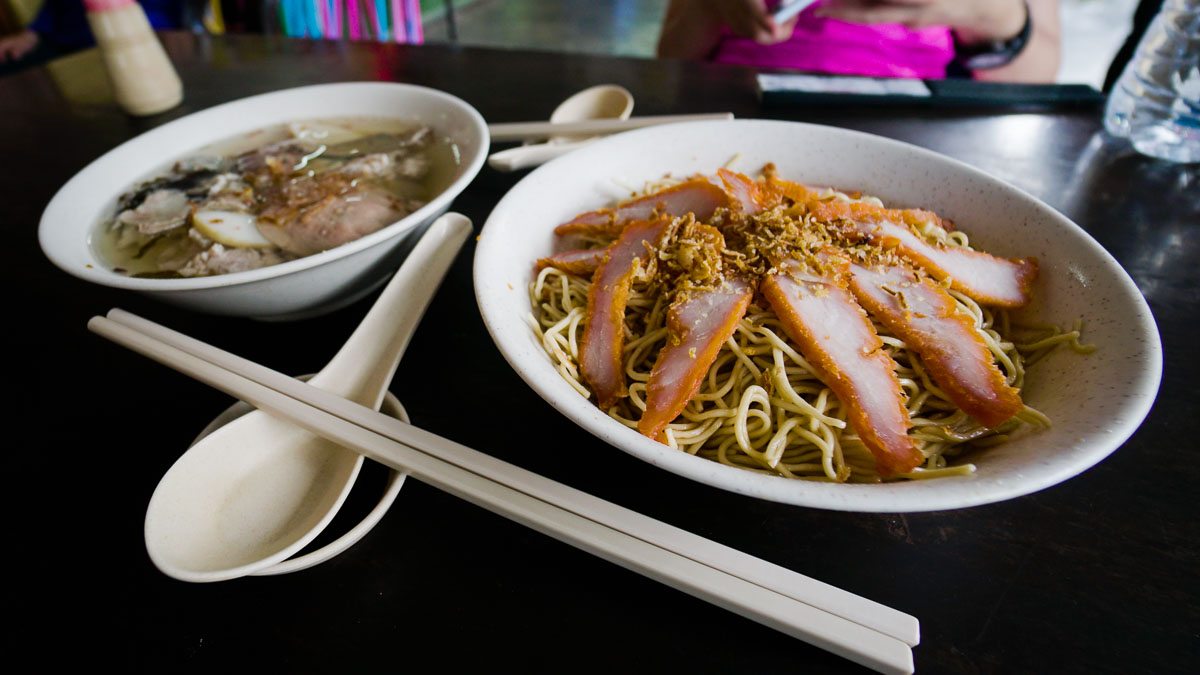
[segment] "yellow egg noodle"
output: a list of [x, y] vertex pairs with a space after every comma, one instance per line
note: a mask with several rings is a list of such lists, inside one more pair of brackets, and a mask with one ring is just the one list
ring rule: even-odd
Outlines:
[[[874, 458], [846, 420], [846, 411], [797, 350], [773, 312], [753, 303], [731, 338], [726, 342], [704, 381], [679, 418], [664, 430], [665, 441], [670, 447], [739, 468], [791, 478], [844, 482], [879, 482]], [[926, 459], [921, 466], [896, 478], [920, 479], [973, 473], [972, 463], [953, 464], [949, 461], [969, 448], [1000, 444], [1021, 426], [1048, 427], [1051, 420], [1030, 406], [997, 428], [987, 429], [956, 407], [928, 377], [917, 354], [875, 320], [875, 330], [898, 366], [896, 373], [905, 392], [911, 427], [909, 433]], [[590, 279], [546, 266], [529, 286], [532, 311], [527, 319], [562, 377], [585, 398], [592, 395], [580, 375], [579, 353], [586, 317]], [[960, 311], [967, 313], [1012, 387], [1022, 388], [1028, 366], [1063, 344], [1080, 353], [1090, 353], [1095, 346], [1080, 344], [1080, 321], [1067, 332], [1052, 325], [1020, 326], [1011, 323], [1007, 310], [984, 307], [957, 291], [949, 290]], [[613, 418], [634, 429], [646, 406], [645, 389], [657, 355], [667, 340], [668, 295], [646, 281], [635, 281], [628, 298], [625, 318], [624, 371], [629, 380], [628, 395], [608, 411]], [[969, 248], [967, 235], [929, 222], [916, 229], [927, 241]], [[819, 198], [855, 201], [844, 193], [825, 189]], [[865, 196], [860, 200], [882, 207], [881, 201]], [[1029, 341], [1019, 343], [1012, 337], [1018, 333]]]

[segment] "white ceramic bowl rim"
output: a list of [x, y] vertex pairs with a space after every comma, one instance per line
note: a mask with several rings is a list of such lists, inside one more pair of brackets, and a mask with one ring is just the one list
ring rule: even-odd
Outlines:
[[[39, 227], [39, 239], [43, 251], [54, 264], [74, 276], [106, 286], [141, 291], [197, 290], [229, 286], [298, 273], [371, 247], [446, 209], [477, 175], [488, 153], [489, 139], [486, 123], [477, 110], [461, 99], [442, 91], [412, 84], [384, 82], [342, 82], [284, 89], [243, 98], [199, 111], [150, 130], [110, 150], [80, 171], [63, 186], [47, 206]], [[465, 115], [480, 138], [479, 146], [471, 156], [463, 157], [458, 176], [448, 187], [421, 208], [389, 226], [338, 247], [283, 263], [242, 272], [182, 279], [147, 279], [123, 276], [101, 267], [81, 267], [66, 257], [49, 236], [56, 223], [52, 216], [68, 206], [74, 195], [89, 177], [101, 171], [119, 171], [130, 157], [139, 154], [141, 150], [175, 134], [193, 132], [204, 138], [190, 152], [263, 126], [252, 123], [242, 128], [227, 128], [218, 137], [203, 136], [204, 125], [208, 120], [226, 115], [230, 112], [275, 98], [321, 96], [338, 97], [354, 91], [370, 90], [401, 91], [437, 100]], [[298, 112], [293, 119], [309, 119], [304, 113]], [[364, 116], [386, 116], [371, 112]], [[166, 159], [174, 161], [188, 154]], [[134, 185], [131, 180], [125, 190]]]
[[[475, 291], [486, 326], [508, 363], [543, 398], [564, 415], [609, 444], [674, 473], [733, 492], [785, 503], [836, 510], [875, 512], [912, 512], [951, 509], [991, 503], [1030, 493], [1064, 481], [1102, 460], [1132, 435], [1150, 409], [1158, 389], [1163, 364], [1157, 327], [1141, 293], [1116, 260], [1080, 227], [1034, 197], [971, 166], [923, 148], [861, 132], [808, 124], [762, 120], [681, 123], [629, 132], [604, 139], [531, 172], [499, 202], [482, 230], [475, 257]], [[970, 476], [874, 485], [798, 481], [734, 468], [663, 446], [616, 422], [570, 388], [555, 370], [524, 319], [528, 309], [527, 283], [533, 279], [533, 258], [550, 253], [533, 247], [523, 280], [505, 260], [522, 254], [526, 241], [514, 241], [517, 219], [522, 230], [543, 230], [604, 202], [594, 202], [601, 178], [594, 167], [628, 168], [628, 163], [607, 160], [615, 152], [638, 158], [639, 166], [632, 177], [612, 175], [606, 178], [653, 178], [669, 171], [676, 175], [713, 170], [734, 155], [705, 150], [707, 144], [740, 151], [739, 143], [718, 140], [751, 138], [757, 135], [785, 139], [827, 139], [823, 157], [830, 157], [830, 146], [904, 157], [914, 173], [922, 169], [958, 177], [991, 196], [1007, 202], [1031, 221], [1024, 225], [1039, 227], [1069, 243], [1074, 259], [1090, 265], [1092, 285], [1106, 288], [1116, 305], [1124, 342], [1134, 346], [1118, 358], [1130, 363], [1120, 410], [1098, 428], [1080, 433], [1088, 438], [1057, 439], [1069, 446], [1047, 453], [1025, 472], [1021, 460], [1009, 467], [1004, 445], [989, 450], [984, 459], [996, 457], [1003, 468], [1000, 476]], [[1015, 257], [1027, 241], [985, 243], [984, 250]], [[505, 286], [525, 284], [515, 290], [525, 296], [525, 312], [513, 317], [506, 314], [515, 303]], [[557, 202], [582, 195], [592, 198], [563, 207]], [[873, 194], [863, 184], [832, 184]], [[1053, 270], [1057, 276], [1080, 275], [1079, 269]], [[533, 195], [541, 196], [536, 214], [528, 208]], [[784, 175], [821, 186], [819, 178]], [[677, 163], [656, 157], [656, 150], [670, 155]], [[786, 149], [772, 146], [772, 160]], [[666, 169], [654, 175], [643, 173]]]

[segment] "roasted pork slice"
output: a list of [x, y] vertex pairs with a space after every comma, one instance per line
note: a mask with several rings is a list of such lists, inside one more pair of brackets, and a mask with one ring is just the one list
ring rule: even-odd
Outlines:
[[557, 227], [554, 232], [559, 235], [588, 234], [605, 234], [616, 237], [627, 222], [651, 218], [656, 211], [663, 215], [681, 216], [692, 213], [698, 221], [707, 221], [718, 208], [730, 206], [731, 200], [726, 191], [706, 179], [693, 179], [667, 188], [658, 192], [626, 202], [614, 208], [606, 208], [584, 213]]
[[274, 244], [290, 254], [305, 256], [327, 250], [370, 234], [399, 220], [419, 207], [419, 203], [399, 199], [379, 188], [364, 186], [346, 193], [328, 196], [303, 210], [278, 210], [259, 214], [258, 230]]
[[817, 375], [837, 396], [846, 411], [849, 422], [874, 457], [879, 475], [884, 478], [910, 471], [923, 461], [923, 456], [907, 433], [909, 422], [904, 395], [895, 372], [896, 363], [887, 353], [866, 314], [846, 289], [846, 264], [844, 260], [807, 268], [794, 260], [788, 260], [761, 281], [760, 290], [805, 358], [817, 371]]
[[579, 357], [582, 376], [596, 396], [600, 408], [606, 410], [626, 393], [622, 362], [624, 335], [624, 318], [627, 300], [633, 279], [640, 266], [645, 264], [667, 231], [672, 219], [664, 217], [649, 221], [636, 221], [629, 224], [618, 238], [608, 249], [607, 256], [595, 272], [588, 296], [587, 317]]
[[718, 170], [717, 176], [732, 200], [731, 208], [738, 208], [744, 214], [756, 214], [778, 203], [780, 194], [774, 190], [766, 183], [759, 183], [742, 174], [730, 171], [723, 168]]
[[539, 259], [536, 264], [538, 271], [547, 267], [553, 267], [568, 273], [586, 277], [592, 275], [602, 262], [607, 251], [606, 247], [596, 249], [584, 249], [559, 252], [548, 257]]
[[[931, 244], [911, 230], [894, 210], [867, 208], [841, 202], [821, 202], [810, 205], [810, 212], [819, 218], [840, 223], [845, 227], [844, 234], [852, 240], [868, 241], [885, 249], [896, 249], [901, 255], [915, 263], [939, 280], [948, 279], [952, 288], [983, 304], [1007, 307], [1019, 307], [1028, 303], [1032, 286], [1039, 270], [1034, 259], [1006, 259], [968, 248]], [[929, 212], [909, 212], [909, 218], [918, 217], [911, 214]]]
[[683, 291], [672, 304], [667, 315], [668, 341], [659, 354], [647, 384], [646, 409], [638, 424], [639, 432], [651, 438], [657, 438], [664, 428], [681, 413], [699, 388], [723, 345], [735, 331], [753, 296], [753, 286], [746, 281], [730, 279], [713, 288]]
[[[822, 190], [778, 177], [773, 168], [769, 166], [762, 184], [765, 191], [787, 198], [797, 205], [806, 206], [809, 210], [823, 219], [840, 218], [855, 218], [872, 220], [885, 219], [914, 226], [932, 222], [948, 232], [955, 229], [952, 222], [939, 216], [934, 212], [922, 209], [893, 209], [862, 201], [848, 202], [830, 195], [820, 197]], [[844, 193], [855, 199], [861, 197], [861, 193], [857, 191]]]
[[764, 170], [764, 181], [769, 188], [776, 193], [785, 197], [798, 204], [803, 204], [817, 200], [817, 192], [800, 183], [780, 178], [775, 171], [773, 165], [768, 165]]
[[975, 328], [973, 318], [958, 309], [956, 302], [939, 284], [906, 268], [897, 266], [852, 264], [849, 287], [860, 304], [919, 355], [931, 378], [959, 408], [990, 429], [1004, 422], [1024, 408], [1018, 391], [1008, 385], [986, 344]]

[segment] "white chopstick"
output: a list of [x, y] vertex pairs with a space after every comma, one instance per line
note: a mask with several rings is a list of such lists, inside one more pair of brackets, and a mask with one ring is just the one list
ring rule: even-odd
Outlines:
[[[602, 505], [617, 514], [626, 513], [720, 549], [727, 548], [545, 479], [409, 425], [380, 429], [389, 418], [334, 396], [325, 397], [347, 404], [346, 410], [367, 419], [372, 430], [268, 387], [122, 323], [96, 316], [88, 325], [94, 331], [290, 421], [388, 465], [404, 470], [421, 480], [564, 541], [742, 615], [882, 672], [912, 672], [911, 650], [905, 642], [723, 571], [638, 537], [631, 536], [602, 523], [498, 482], [397, 442], [391, 436], [410, 436], [418, 440], [403, 439], [427, 452], [480, 454], [507, 472], [522, 473]], [[735, 555], [790, 575], [795, 574], [728, 548]], [[249, 364], [283, 383], [296, 381], [255, 364]], [[114, 311], [114, 318], [156, 326], [132, 315]], [[320, 391], [298, 382], [301, 392], [315, 399]], [[816, 585], [855, 598], [843, 591], [809, 580]], [[206, 345], [212, 352], [245, 361]], [[887, 612], [900, 613], [858, 598]], [[194, 346], [203, 344], [181, 335]], [[175, 333], [158, 326], [156, 332]]]
[[258, 364], [123, 310], [112, 309], [108, 318], [251, 380], [419, 450], [439, 444], [439, 457], [461, 468], [496, 480], [507, 486], [662, 547], [667, 548], [699, 562], [733, 573], [751, 582], [862, 625], [913, 646], [919, 643], [919, 621], [910, 615], [637, 513], [459, 444], [352, 403]]
[[627, 119], [603, 119], [561, 123], [535, 122], [499, 123], [488, 125], [489, 134], [492, 142], [532, 140], [564, 135], [602, 135], [651, 126], [683, 122], [711, 120], [726, 120], [733, 119], [733, 113], [720, 113], [649, 116], [632, 117]]

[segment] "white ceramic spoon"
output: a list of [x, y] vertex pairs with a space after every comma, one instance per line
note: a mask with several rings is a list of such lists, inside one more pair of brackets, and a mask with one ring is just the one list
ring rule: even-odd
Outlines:
[[[384, 492], [368, 514], [354, 526], [333, 540], [317, 549], [249, 573], [254, 576], [267, 576], [285, 574], [309, 568], [333, 558], [357, 542], [381, 520], [397, 497], [405, 481], [407, 474], [393, 469], [389, 471]], [[197, 437], [189, 447], [198, 443], [221, 427], [255, 410], [253, 406], [243, 401], [238, 401], [212, 421]], [[410, 422], [405, 408], [391, 392], [387, 392], [380, 408], [381, 412], [405, 422]], [[310, 381], [312, 374], [296, 378], [304, 381]]]
[[[562, 102], [549, 117], [552, 123], [573, 122], [596, 119], [628, 119], [633, 109], [633, 96], [627, 89], [616, 85], [607, 84], [594, 86], [578, 92]], [[579, 148], [594, 138], [562, 136], [549, 138], [545, 143], [526, 145], [497, 152], [489, 156], [488, 164], [495, 169], [506, 172], [538, 165]]]
[[[212, 432], [185, 452], [162, 478], [148, 505], [144, 531], [147, 549], [153, 563], [166, 575], [189, 582], [218, 581], [261, 572], [292, 556], [315, 538], [332, 519], [345, 500], [363, 463], [363, 456], [341, 448], [295, 426], [255, 410]], [[353, 334], [324, 369], [309, 380], [315, 386], [366, 406], [379, 408], [395, 370], [412, 333], [445, 274], [471, 230], [468, 218], [447, 212], [430, 226]], [[350, 533], [362, 537], [360, 527]]]

